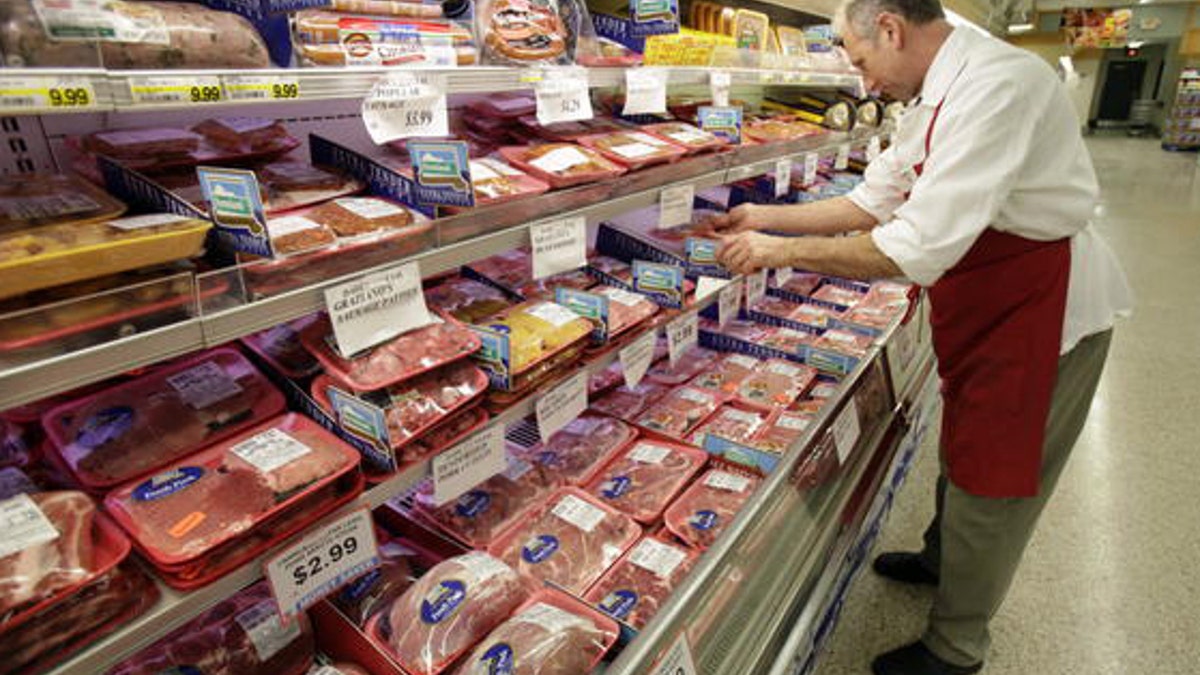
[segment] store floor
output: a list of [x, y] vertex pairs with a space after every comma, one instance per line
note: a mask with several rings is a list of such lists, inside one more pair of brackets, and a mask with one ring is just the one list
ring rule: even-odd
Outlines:
[[[1200, 520], [1200, 423], [1200, 359], [1196, 356], [1200, 338], [1200, 180], [1196, 155], [1163, 152], [1156, 141], [1113, 136], [1087, 140], [1105, 193], [1096, 223], [1121, 259], [1139, 298], [1135, 318], [1118, 325], [1102, 385], [1083, 435], [1044, 515], [1005, 604], [992, 622], [993, 644], [985, 675], [1104, 675], [1196, 673], [1200, 666]], [[818, 675], [865, 674], [874, 655], [920, 636], [932, 599], [932, 591], [885, 582], [867, 569], [853, 587]], [[932, 511], [932, 485], [937, 469], [935, 448], [925, 447], [901, 492], [876, 550], [916, 549]]]

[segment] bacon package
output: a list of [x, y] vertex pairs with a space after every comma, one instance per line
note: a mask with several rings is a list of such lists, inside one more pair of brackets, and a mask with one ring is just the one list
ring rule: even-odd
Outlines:
[[433, 503], [433, 484], [426, 484], [417, 497], [416, 504], [418, 513], [452, 536], [474, 548], [486, 548], [502, 530], [510, 526], [536, 504], [556, 486], [555, 480], [544, 467], [515, 459], [510, 461], [506, 471], [496, 475], [450, 502], [439, 507]]
[[742, 354], [730, 354], [722, 357], [710, 370], [699, 374], [691, 380], [690, 385], [697, 387], [723, 393], [729, 395], [735, 394], [743, 381], [759, 368], [761, 361], [754, 357]]
[[192, 131], [201, 135], [214, 145], [226, 151], [250, 154], [272, 149], [289, 137], [289, 133], [282, 123], [272, 118], [238, 116], [211, 118], [203, 121], [192, 127]]
[[589, 406], [592, 411], [608, 415], [620, 419], [633, 419], [670, 391], [672, 386], [651, 381], [644, 380], [634, 387], [622, 385], [593, 400]]
[[586, 599], [604, 613], [638, 630], [644, 627], [667, 599], [675, 587], [684, 579], [699, 555], [697, 551], [672, 544], [653, 537], [645, 537], [617, 562], [603, 578], [588, 591]]
[[640, 127], [643, 132], [665, 139], [684, 148], [688, 154], [692, 154], [719, 149], [729, 144], [726, 139], [683, 122], [666, 122]]
[[724, 405], [689, 436], [691, 444], [702, 448], [708, 434], [712, 434], [716, 436], [742, 444], [748, 444], [751, 440], [767, 423], [767, 414], [762, 412], [744, 409], [729, 405]]
[[646, 440], [637, 442], [612, 461], [587, 487], [588, 492], [610, 506], [627, 514], [642, 524], [650, 524], [659, 517], [677, 494], [705, 464], [708, 456], [703, 452], [689, 447]]
[[432, 568], [388, 607], [375, 615], [367, 624], [367, 633], [387, 650], [409, 675], [438, 675], [506, 619], [530, 596], [529, 587], [513, 569], [499, 560], [483, 552], [472, 552], [440, 562]]
[[785, 408], [792, 404], [811, 387], [816, 380], [817, 372], [814, 368], [782, 359], [771, 359], [764, 363], [758, 370], [743, 381], [737, 391], [737, 400], [746, 405], [759, 408]]
[[512, 566], [521, 574], [535, 580], [552, 583], [576, 595], [582, 595], [642, 534], [642, 529], [635, 521], [618, 511], [599, 502], [583, 491], [569, 487], [559, 489], [489, 547], [489, 551]]
[[635, 170], [656, 164], [676, 161], [687, 154], [687, 150], [680, 146], [656, 136], [636, 131], [623, 131], [582, 137], [578, 141], [581, 145], [597, 150], [607, 158]]
[[80, 483], [89, 489], [102, 490], [143, 475], [209, 445], [221, 441], [284, 410], [284, 396], [237, 351], [223, 347], [78, 400], [55, 407], [44, 415], [44, 425], [54, 451]]
[[242, 338], [242, 343], [256, 353], [273, 368], [290, 379], [303, 379], [320, 371], [320, 364], [303, 346], [300, 340], [300, 332], [319, 318], [314, 314], [261, 331]]
[[689, 546], [702, 550], [707, 549], [733, 520], [737, 513], [757, 488], [760, 480], [747, 476], [720, 470], [711, 470], [691, 486], [667, 510], [663, 517], [668, 529], [677, 537]]
[[607, 462], [636, 437], [636, 432], [627, 424], [618, 419], [584, 414], [569, 423], [550, 438], [548, 442], [538, 443], [527, 449], [513, 447], [512, 452], [516, 457], [545, 468], [560, 482], [578, 486], [588, 483]]
[[548, 143], [534, 146], [507, 146], [499, 149], [499, 153], [507, 162], [558, 189], [620, 176], [627, 171], [625, 167], [608, 159], [595, 150], [567, 143]]
[[701, 422], [714, 412], [721, 403], [721, 397], [713, 392], [688, 386], [682, 386], [674, 389], [638, 417], [636, 423], [643, 428], [677, 439], [684, 439]]

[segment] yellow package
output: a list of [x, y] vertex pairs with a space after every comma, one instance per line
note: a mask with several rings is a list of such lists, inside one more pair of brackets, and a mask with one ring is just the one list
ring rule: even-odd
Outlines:
[[766, 51], [770, 26], [769, 18], [764, 14], [750, 10], [741, 9], [736, 12], [734, 35], [738, 48], [759, 51]]
[[781, 53], [788, 56], [803, 56], [807, 53], [803, 30], [798, 29], [787, 26], [779, 26], [774, 29], [779, 47]]

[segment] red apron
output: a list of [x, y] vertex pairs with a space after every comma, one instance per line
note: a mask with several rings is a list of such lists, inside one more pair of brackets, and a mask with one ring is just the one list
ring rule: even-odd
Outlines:
[[[948, 477], [958, 487], [973, 495], [998, 498], [1035, 496], [1039, 489], [1043, 443], [1056, 379], [1071, 263], [1069, 239], [1039, 242], [988, 227], [960, 261], [929, 288], [933, 344], [942, 381], [944, 405], [941, 444]], [[926, 133], [924, 154], [928, 157], [933, 129], [942, 106], [939, 102]], [[912, 168], [920, 177], [925, 160]]]

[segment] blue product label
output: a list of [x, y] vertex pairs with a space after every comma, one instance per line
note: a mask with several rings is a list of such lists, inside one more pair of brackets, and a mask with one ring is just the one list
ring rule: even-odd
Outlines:
[[427, 624], [437, 624], [454, 615], [457, 610], [466, 598], [467, 587], [463, 582], [451, 579], [442, 581], [427, 594], [421, 605], [421, 619]]
[[132, 428], [135, 417], [135, 411], [130, 406], [117, 406], [100, 411], [94, 414], [85, 421], [76, 434], [75, 443], [86, 448], [96, 448], [118, 439]]
[[701, 129], [722, 137], [732, 143], [737, 144], [741, 143], [741, 131], [743, 120], [743, 110], [739, 107], [719, 107], [706, 106], [698, 108], [698, 113]]
[[105, 187], [109, 192], [129, 205], [136, 205], [148, 212], [167, 212], [186, 217], [204, 219], [206, 215], [181, 198], [140, 174], [106, 157], [98, 157], [97, 161], [104, 179]]
[[600, 610], [613, 617], [619, 619], [624, 619], [628, 617], [637, 604], [639, 599], [638, 594], [632, 590], [622, 589], [618, 589], [607, 594], [601, 602], [597, 605]]
[[705, 531], [710, 530], [718, 524], [719, 520], [719, 515], [713, 511], [709, 510], [701, 510], [692, 514], [688, 522], [691, 527], [698, 530]]
[[718, 242], [710, 239], [696, 238], [689, 238], [685, 240], [686, 253], [688, 261], [695, 264], [708, 265], [716, 264], [717, 260]]
[[424, 204], [429, 204], [466, 207], [474, 206], [474, 191], [471, 180], [466, 141], [409, 141], [407, 147], [414, 166], [417, 200]]
[[267, 220], [256, 175], [251, 171], [210, 167], [199, 167], [197, 171], [204, 197], [209, 204], [210, 217], [215, 224], [218, 235], [227, 245], [240, 252], [263, 257], [274, 257], [273, 245], [267, 226]]
[[349, 394], [335, 387], [327, 387], [326, 392], [342, 431], [360, 441], [356, 446], [370, 448], [370, 452], [364, 453], [371, 464], [386, 471], [396, 471], [395, 456], [391, 449], [391, 443], [386, 414], [381, 406]]
[[472, 490], [459, 498], [456, 504], [455, 511], [458, 516], [465, 518], [472, 519], [487, 511], [491, 504], [492, 498], [490, 494], [482, 490]]
[[156, 476], [144, 482], [134, 489], [133, 494], [134, 499], [138, 501], [153, 501], [182, 491], [202, 478], [205, 472], [203, 468], [185, 466]]
[[612, 478], [604, 482], [601, 487], [601, 495], [608, 499], [617, 499], [629, 492], [633, 484], [632, 480], [628, 476], [620, 475]]
[[381, 571], [376, 569], [358, 578], [343, 589], [339, 594], [339, 598], [346, 603], [356, 603], [363, 599], [366, 595], [375, 585], [381, 576]]
[[159, 672], [158, 675], [204, 675], [203, 671], [196, 667], [191, 665], [176, 665]]
[[527, 562], [531, 564], [538, 564], [548, 559], [558, 551], [559, 547], [559, 542], [557, 538], [551, 535], [539, 535], [527, 541], [522, 550], [522, 558]]
[[555, 291], [555, 302], [568, 308], [577, 314], [594, 322], [593, 340], [597, 342], [607, 341], [608, 333], [609, 299], [604, 296], [566, 287], [558, 287]]
[[677, 306], [682, 303], [683, 295], [684, 269], [679, 266], [655, 263], [642, 260], [633, 260], [635, 291], [649, 295], [656, 299], [663, 299], [669, 304]]
[[[483, 667], [482, 672], [488, 675], [512, 675], [514, 668], [514, 652], [511, 646], [505, 643], [498, 643], [487, 649], [479, 660]], [[475, 672], [480, 672], [477, 668]]]
[[509, 327], [501, 325], [494, 325], [489, 327], [469, 326], [480, 338], [481, 348], [472, 355], [480, 367], [488, 373], [490, 382], [495, 389], [507, 390], [511, 388], [511, 381], [508, 332]]

